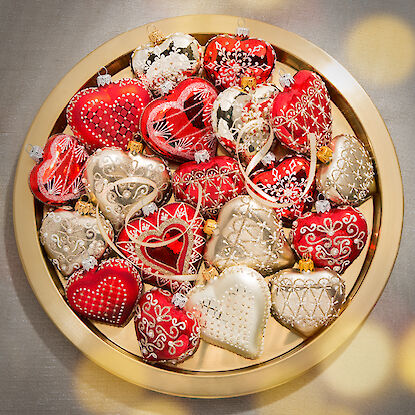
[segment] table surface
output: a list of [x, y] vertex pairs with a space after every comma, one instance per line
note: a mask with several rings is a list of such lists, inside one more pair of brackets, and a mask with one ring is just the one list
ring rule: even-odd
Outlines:
[[[415, 402], [415, 304], [413, 297], [415, 286], [410, 257], [415, 250], [415, 191], [411, 177], [415, 174], [413, 134], [415, 130], [414, 101], [415, 77], [415, 1], [355, 0], [347, 2], [338, 0], [272, 0], [170, 1], [50, 0], [0, 0], [0, 78], [2, 98], [0, 102], [0, 132], [3, 158], [0, 164], [0, 202], [4, 212], [1, 216], [0, 260], [3, 272], [0, 288], [0, 378], [1, 414], [155, 414], [220, 414], [305, 413], [309, 415], [413, 414]], [[62, 335], [45, 314], [30, 288], [20, 263], [13, 234], [12, 207], [13, 182], [17, 159], [26, 133], [41, 104], [58, 81], [83, 57], [105, 41], [127, 30], [162, 18], [199, 13], [240, 15], [273, 24], [301, 35], [326, 51], [349, 70], [366, 90], [378, 108], [392, 136], [400, 162], [405, 190], [405, 218], [400, 251], [390, 280], [381, 298], [361, 330], [330, 359], [298, 379], [269, 391], [245, 397], [219, 400], [201, 400], [171, 397], [148, 391], [118, 379], [89, 361]]]

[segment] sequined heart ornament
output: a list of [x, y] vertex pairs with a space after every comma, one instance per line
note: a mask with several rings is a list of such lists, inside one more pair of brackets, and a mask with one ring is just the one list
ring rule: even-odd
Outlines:
[[335, 203], [340, 205], [344, 204], [357, 206], [364, 202], [370, 195], [376, 192], [375, 176], [373, 164], [369, 154], [356, 137], [349, 135], [339, 135], [331, 140], [328, 146], [324, 150], [320, 152], [320, 160], [324, 162], [319, 167], [317, 171], [316, 178], [317, 188], [326, 198]]
[[263, 206], [246, 194], [235, 198], [225, 204], [220, 211], [217, 221], [208, 220], [205, 226], [205, 232], [212, 235], [207, 243], [204, 257], [207, 262], [220, 270], [235, 265], [244, 265], [252, 268], [264, 275], [269, 275], [283, 268], [292, 266], [295, 262], [294, 255], [285, 238], [280, 220], [273, 209]]
[[207, 78], [220, 90], [239, 85], [242, 77], [247, 76], [254, 77], [258, 83], [264, 83], [269, 79], [274, 69], [276, 60], [276, 55], [272, 46], [267, 42], [260, 39], [229, 35], [219, 35], [210, 39], [205, 48], [203, 63]]
[[143, 138], [157, 153], [173, 161], [179, 162], [194, 160], [194, 152], [206, 149], [212, 157], [215, 153], [217, 142], [212, 129], [211, 120], [212, 105], [217, 96], [215, 88], [204, 79], [195, 77], [187, 79], [179, 83], [168, 95], [154, 100], [146, 106], [140, 121], [140, 127]]
[[291, 238], [293, 247], [299, 256], [308, 255], [317, 267], [332, 269], [338, 273], [343, 273], [346, 269], [359, 255], [365, 246], [368, 234], [368, 230], [366, 221], [363, 215], [356, 208], [348, 206], [341, 206], [322, 212], [309, 212], [297, 219], [293, 224]]
[[82, 144], [91, 152], [99, 148], [116, 146], [126, 150], [128, 143], [139, 130], [139, 122], [143, 109], [151, 101], [151, 95], [141, 82], [135, 79], [125, 78], [111, 83], [110, 75], [99, 75], [97, 81], [99, 86], [84, 89], [80, 91], [72, 98], [67, 107], [66, 114], [67, 121], [73, 133]]
[[189, 292], [185, 308], [198, 316], [202, 339], [217, 346], [224, 348], [247, 358], [254, 359], [262, 354], [265, 329], [270, 312], [270, 293], [266, 281], [257, 271], [245, 266], [233, 266], [224, 270], [219, 276], [212, 279], [204, 285], [198, 285]]
[[133, 53], [131, 57], [131, 66], [138, 79], [142, 81], [156, 96], [165, 95], [181, 81], [191, 76], [196, 75], [200, 68], [202, 57], [202, 48], [196, 39], [189, 34], [179, 33], [173, 33], [165, 38], [159, 31], [153, 31], [149, 36], [152, 45], [138, 47]]
[[332, 322], [338, 315], [345, 300], [345, 283], [335, 271], [319, 268], [315, 270], [311, 260], [300, 260], [299, 269], [284, 269], [270, 279], [270, 285], [272, 305], [272, 314], [281, 324], [305, 337], [309, 337]]
[[[188, 274], [197, 274], [198, 268], [200, 264], [205, 243], [205, 238], [203, 232], [203, 218], [191, 205], [176, 202], [162, 206], [156, 211], [145, 217], [134, 220], [127, 224], [121, 231], [118, 237], [117, 246], [123, 254], [135, 264], [142, 272], [144, 282], [174, 291], [187, 291], [192, 285], [188, 282], [179, 281], [162, 276], [170, 276]], [[158, 244], [171, 239], [179, 235], [180, 237], [164, 246], [154, 246]]]
[[133, 311], [142, 290], [142, 284], [140, 274], [128, 261], [118, 258], [111, 258], [101, 262], [99, 265], [87, 270], [82, 269], [74, 273], [69, 280], [65, 288], [65, 292], [68, 303], [73, 310], [80, 316], [120, 327], [124, 325], [129, 319]]
[[79, 198], [84, 190], [84, 186], [81, 180], [85, 164], [88, 158], [88, 155], [85, 149], [74, 137], [64, 134], [56, 134], [49, 138], [43, 150], [38, 146], [33, 146], [30, 153], [38, 164], [32, 169], [29, 178], [30, 189], [35, 197], [42, 202], [53, 205], [62, 205], [72, 200]]
[[181, 308], [174, 304], [175, 296], [178, 294], [173, 295], [168, 291], [160, 289], [152, 289], [144, 294], [139, 301], [135, 318], [135, 325], [136, 333], [140, 348], [143, 358], [150, 362], [161, 362], [178, 363], [193, 355], [199, 346], [200, 338], [200, 329], [198, 321], [192, 313]]
[[291, 82], [287, 82], [283, 91], [276, 96], [273, 102], [270, 116], [274, 131], [277, 137], [283, 145], [296, 152], [309, 155], [310, 153], [310, 146], [307, 138], [307, 134], [315, 134], [316, 138], [316, 147], [317, 149], [328, 144], [331, 138], [332, 124], [332, 119], [329, 94], [323, 81], [318, 74], [307, 70], [300, 70], [293, 77]]

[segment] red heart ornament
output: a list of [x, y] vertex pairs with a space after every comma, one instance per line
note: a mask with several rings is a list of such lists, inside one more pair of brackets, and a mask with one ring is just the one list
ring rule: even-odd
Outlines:
[[194, 152], [206, 149], [212, 157], [215, 153], [217, 142], [211, 124], [212, 105], [217, 96], [215, 88], [206, 80], [199, 78], [190, 78], [181, 82], [167, 95], [152, 101], [145, 109], [141, 118], [140, 125], [141, 133], [145, 141], [159, 154], [171, 160], [179, 162], [194, 160]]
[[182, 361], [194, 354], [199, 345], [200, 339], [200, 328], [197, 320], [192, 313], [179, 308], [172, 303], [174, 297], [170, 292], [160, 289], [152, 289], [144, 294], [138, 302], [137, 311], [135, 318], [135, 325], [137, 338], [139, 342], [140, 349], [144, 359], [151, 361], [177, 363]]
[[316, 267], [323, 267], [332, 269], [338, 273], [343, 273], [346, 269], [358, 256], [366, 244], [368, 233], [367, 223], [363, 215], [355, 208], [348, 206], [341, 206], [332, 209], [324, 213], [307, 213], [298, 219], [293, 223], [292, 234], [292, 244], [294, 248], [299, 256], [310, 255]]
[[[123, 254], [133, 262], [142, 272], [144, 282], [171, 290], [172, 292], [189, 290], [192, 285], [188, 282], [181, 282], [164, 278], [163, 275], [196, 274], [202, 258], [202, 252], [206, 241], [203, 231], [203, 217], [198, 214], [191, 227], [188, 229], [197, 210], [185, 203], [170, 203], [148, 216], [131, 221], [128, 225], [122, 229], [118, 237], [117, 245]], [[148, 247], [135, 243], [128, 234], [126, 228], [136, 241], [147, 243], [154, 243], [166, 241], [184, 232], [180, 238], [164, 246], [156, 247]]]
[[287, 156], [278, 162], [273, 162], [263, 168], [258, 170], [251, 176], [251, 180], [263, 191], [275, 199], [279, 203], [294, 203], [288, 207], [275, 209], [278, 215], [285, 221], [291, 221], [295, 219], [311, 209], [315, 194], [315, 180], [310, 188], [304, 196], [300, 198], [307, 184], [307, 180], [310, 170], [310, 163], [305, 157], [297, 156]]
[[196, 184], [200, 184], [202, 191], [201, 213], [206, 217], [212, 218], [216, 217], [221, 207], [228, 201], [244, 193], [245, 186], [243, 177], [239, 169], [237, 161], [231, 157], [221, 156], [217, 156], [205, 162], [190, 162], [180, 165], [173, 177], [173, 187], [176, 200], [181, 200], [195, 207], [197, 206], [199, 190]]
[[70, 278], [65, 289], [67, 299], [70, 306], [77, 314], [83, 317], [118, 326], [123, 326], [128, 320], [137, 302], [137, 300], [142, 290], [142, 284], [139, 272], [126, 260], [118, 258], [111, 258], [101, 262], [100, 265], [88, 271], [80, 270], [74, 273]]
[[82, 175], [88, 155], [85, 149], [74, 137], [64, 134], [58, 134], [50, 137], [47, 142], [43, 150], [43, 160], [32, 169], [29, 179], [29, 185], [34, 196], [41, 202], [58, 206], [66, 203], [71, 200], [77, 199], [83, 193], [84, 187], [82, 180]]
[[133, 79], [126, 78], [98, 87], [87, 88], [80, 91], [73, 97], [68, 105], [66, 112], [67, 121], [73, 133], [84, 146], [91, 152], [99, 148], [116, 146], [126, 150], [128, 143], [139, 130], [139, 122], [143, 109], [151, 100], [150, 94], [140, 81]]
[[332, 122], [330, 99], [326, 86], [320, 76], [313, 72], [306, 70], [301, 70], [294, 75], [294, 82], [291, 86], [287, 87], [275, 97], [271, 112], [271, 119], [274, 130], [281, 143], [294, 151], [305, 154], [310, 154], [310, 148], [306, 134], [312, 133], [316, 134], [317, 149], [324, 145], [328, 144], [331, 138]]
[[236, 36], [226, 35], [218, 35], [209, 40], [205, 48], [204, 59], [204, 69], [209, 80], [220, 90], [239, 85], [242, 77], [247, 76], [255, 77], [258, 84], [266, 82], [270, 77], [275, 66], [276, 56], [274, 49], [269, 43], [263, 40], [255, 38], [244, 38]]

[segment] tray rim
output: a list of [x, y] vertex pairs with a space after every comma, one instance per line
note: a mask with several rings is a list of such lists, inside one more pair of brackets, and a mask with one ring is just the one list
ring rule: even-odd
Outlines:
[[[347, 70], [325, 52], [300, 36], [275, 26], [252, 19], [245, 19], [252, 35], [266, 40], [304, 61], [325, 77], [346, 100], [358, 119], [367, 136], [377, 137], [370, 141], [377, 166], [381, 210], [382, 230], [377, 237], [376, 251], [372, 248], [372, 260], [363, 282], [355, 294], [353, 299], [338, 319], [319, 335], [302, 344], [301, 348], [262, 364], [230, 371], [183, 373], [178, 370], [168, 370], [140, 362], [121, 348], [99, 337], [75, 315], [67, 305], [51, 278], [38, 241], [33, 199], [27, 187], [28, 174], [33, 164], [24, 150], [27, 143], [43, 145], [45, 129], [51, 129], [72, 95], [73, 85], [82, 86], [94, 75], [97, 67], [106, 65], [114, 60], [114, 56], [122, 56], [138, 45], [140, 39], [146, 39], [148, 24], [121, 34], [103, 44], [86, 56], [65, 75], [45, 100], [34, 120], [25, 139], [17, 165], [13, 199], [13, 216], [16, 240], [20, 257], [28, 280], [36, 296], [48, 315], [64, 335], [90, 359], [110, 372], [126, 380], [149, 389], [173, 395], [204, 398], [238, 396], [265, 390], [286, 382], [316, 365], [339, 347], [365, 320], [380, 296], [388, 280], [398, 252], [403, 222], [403, 188], [398, 159], [391, 138], [379, 113], [367, 94]], [[207, 14], [175, 17], [154, 22], [163, 33], [178, 32], [212, 34], [235, 31], [239, 17]], [[387, 173], [381, 166], [388, 166]]]

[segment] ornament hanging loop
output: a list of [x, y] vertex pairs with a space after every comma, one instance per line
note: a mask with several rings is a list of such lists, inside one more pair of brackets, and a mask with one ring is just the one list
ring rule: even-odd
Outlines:
[[78, 200], [75, 205], [75, 211], [83, 215], [93, 214], [95, 210], [93, 205], [90, 200], [90, 198], [86, 195], [82, 195]]
[[280, 84], [283, 88], [285, 87], [289, 87], [295, 83], [294, 79], [292, 75], [283, 71], [281, 68], [279, 71], [279, 76], [280, 76], [279, 80]]
[[[111, 83], [111, 76], [108, 72], [107, 68], [102, 66], [98, 72], [97, 79], [97, 85], [98, 87], [107, 85]], [[105, 70], [103, 71], [106, 71], [102, 74], [101, 75], [101, 71]]]
[[43, 148], [37, 145], [27, 144], [25, 148], [25, 150], [33, 160], [37, 163], [38, 163], [42, 160], [43, 156]]
[[330, 202], [326, 199], [324, 195], [320, 193], [317, 198], [316, 202], [315, 203], [316, 212], [319, 213], [324, 213], [330, 211], [331, 207]]
[[147, 26], [147, 31], [149, 39], [153, 46], [156, 46], [161, 44], [165, 39], [165, 37], [157, 27], [153, 24]]
[[127, 148], [128, 151], [134, 156], [138, 154], [142, 153], [144, 146], [142, 142], [134, 140], [130, 140], [128, 143]]
[[313, 272], [314, 270], [314, 263], [308, 253], [307, 253], [305, 254], [304, 254], [302, 259], [300, 259], [299, 264], [299, 268], [301, 272]]
[[245, 26], [247, 26], [247, 22], [245, 18], [239, 17], [237, 21], [236, 35], [243, 38], [249, 37], [249, 28]]
[[333, 152], [329, 147], [325, 146], [321, 146], [318, 151], [317, 153], [317, 157], [319, 160], [320, 161], [325, 164], [331, 161], [333, 153]]
[[241, 88], [245, 91], [249, 91], [255, 89], [256, 85], [256, 79], [255, 77], [247, 76], [243, 76], [241, 80]]

